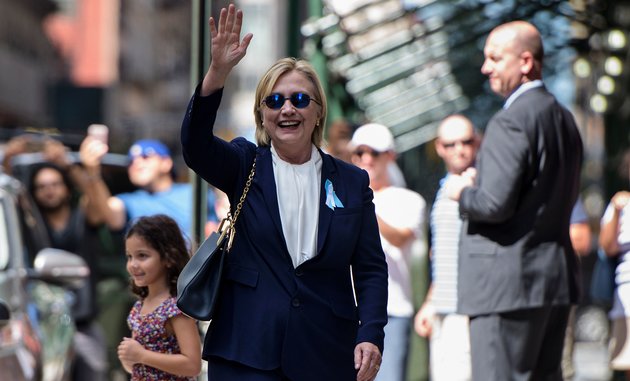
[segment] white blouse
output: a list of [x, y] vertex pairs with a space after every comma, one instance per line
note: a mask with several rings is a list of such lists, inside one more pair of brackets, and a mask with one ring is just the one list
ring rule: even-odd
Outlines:
[[313, 145], [310, 159], [305, 163], [297, 165], [288, 163], [280, 158], [272, 145], [271, 147], [273, 167], [280, 216], [286, 244], [293, 263], [296, 268], [305, 261], [314, 257], [317, 253], [317, 236], [321, 179], [322, 159], [317, 148]]

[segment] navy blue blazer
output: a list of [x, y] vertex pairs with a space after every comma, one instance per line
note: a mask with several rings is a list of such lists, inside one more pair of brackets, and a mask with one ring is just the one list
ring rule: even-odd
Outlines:
[[[284, 375], [297, 380], [356, 380], [353, 356], [354, 347], [361, 342], [371, 342], [383, 350], [384, 328], [387, 321], [387, 267], [379, 236], [367, 173], [320, 151], [322, 167], [317, 245], [317, 255], [294, 269], [284, 238], [279, 212], [270, 147], [259, 147], [241, 137], [227, 142], [213, 135], [213, 127], [223, 90], [202, 98], [197, 90], [191, 99], [182, 127], [181, 136], [184, 158], [188, 166], [204, 179], [227, 194], [232, 206], [237, 205], [256, 155], [256, 173], [237, 223], [235, 240], [228, 256], [216, 314], [210, 325], [204, 342], [203, 357], [217, 356], [259, 369], [269, 370], [281, 367]], [[329, 179], [344, 207], [332, 209], [325, 204], [324, 182]]]

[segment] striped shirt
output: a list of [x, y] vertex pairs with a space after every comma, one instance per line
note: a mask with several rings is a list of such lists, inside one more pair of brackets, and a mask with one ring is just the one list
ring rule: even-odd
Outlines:
[[442, 314], [455, 313], [457, 302], [458, 253], [458, 249], [462, 222], [459, 212], [458, 202], [450, 199], [444, 191], [443, 186], [449, 175], [447, 174], [441, 181], [430, 215], [430, 221], [432, 252], [432, 302], [437, 313]]

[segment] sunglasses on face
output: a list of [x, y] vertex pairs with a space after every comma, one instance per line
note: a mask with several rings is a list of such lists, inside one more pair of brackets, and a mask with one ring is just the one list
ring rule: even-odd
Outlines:
[[275, 110], [281, 109], [287, 99], [290, 100], [291, 104], [298, 109], [302, 109], [308, 107], [311, 101], [319, 104], [319, 102], [312, 98], [307, 94], [299, 92], [293, 94], [289, 97], [285, 97], [281, 94], [277, 93], [274, 93], [266, 97], [263, 101], [268, 108]]
[[362, 158], [364, 154], [369, 154], [373, 158], [375, 159], [379, 157], [379, 156], [383, 153], [378, 151], [372, 150], [364, 150], [360, 149], [354, 152], [354, 154], [360, 158]]
[[450, 149], [455, 147], [458, 143], [462, 145], [463, 146], [470, 146], [474, 143], [474, 139], [472, 138], [471, 138], [464, 140], [460, 140], [446, 143], [444, 142], [441, 143], [444, 148]]

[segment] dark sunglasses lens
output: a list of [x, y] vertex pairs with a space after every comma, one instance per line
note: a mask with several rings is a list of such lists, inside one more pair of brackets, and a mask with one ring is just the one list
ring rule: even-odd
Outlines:
[[272, 94], [268, 96], [267, 96], [264, 101], [267, 106], [268, 107], [272, 109], [280, 109], [282, 106], [284, 102], [284, 97], [283, 97], [279, 94]]
[[455, 147], [457, 143], [459, 143], [463, 146], [470, 146], [474, 143], [474, 139], [470, 139], [453, 142], [447, 143], [442, 143], [443, 147], [448, 148], [453, 148]]
[[296, 94], [292, 94], [290, 99], [292, 104], [297, 108], [302, 109], [300, 108], [304, 108], [308, 106], [310, 102], [310, 96], [306, 94], [302, 93], [294, 93]]
[[[268, 96], [264, 99], [264, 103], [271, 109], [276, 110], [282, 108], [287, 98], [284, 97], [280, 94], [275, 93]], [[309, 95], [304, 93], [294, 93], [289, 98], [293, 106], [299, 109], [306, 108], [310, 103], [311, 99]]]
[[368, 154], [372, 156], [374, 158], [376, 158], [382, 153], [378, 151], [372, 151], [368, 150], [364, 151], [365, 150], [359, 150], [354, 153], [361, 159], [364, 154]]

